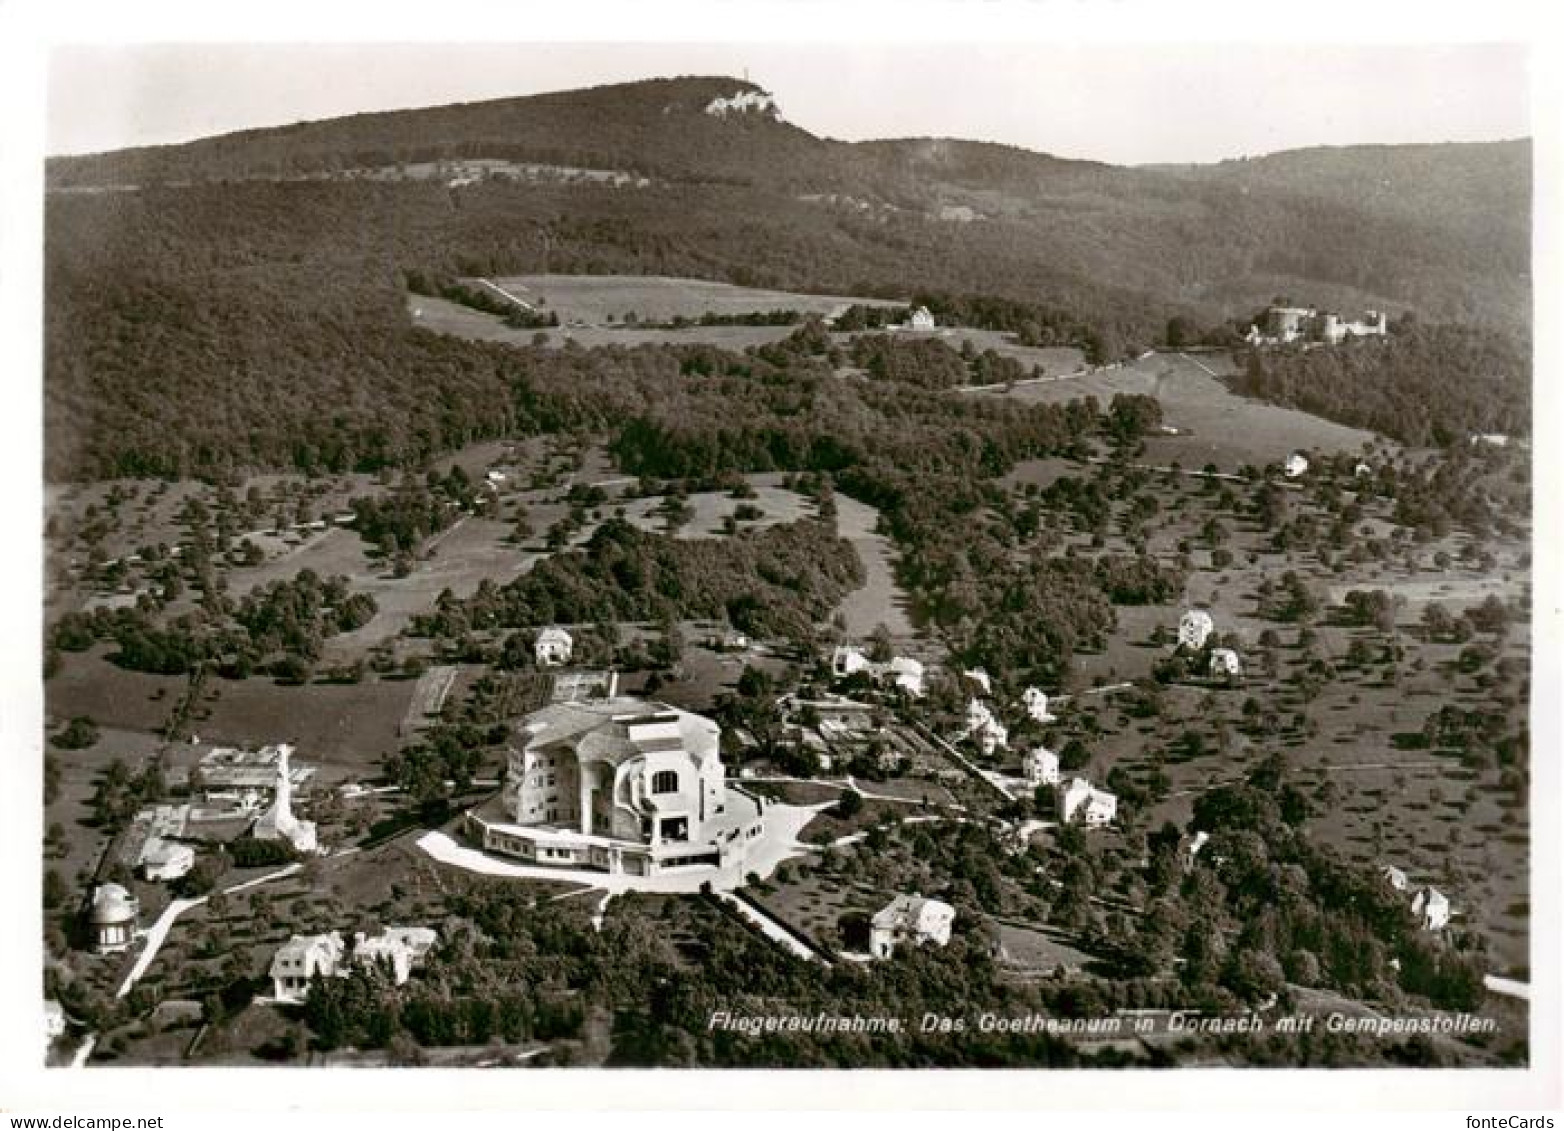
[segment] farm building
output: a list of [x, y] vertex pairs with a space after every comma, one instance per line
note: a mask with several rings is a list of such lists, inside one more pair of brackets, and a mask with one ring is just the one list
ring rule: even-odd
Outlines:
[[1409, 884], [1408, 878], [1404, 871], [1391, 865], [1386, 865], [1381, 868], [1381, 873], [1386, 882], [1394, 891], [1407, 891]]
[[1031, 785], [1057, 785], [1060, 780], [1060, 761], [1057, 754], [1041, 745], [1024, 754], [1022, 763], [1023, 775]]
[[1309, 465], [1307, 458], [1300, 453], [1295, 452], [1288, 455], [1283, 465], [1284, 474], [1289, 478], [1298, 478], [1308, 471]]
[[98, 953], [110, 953], [128, 949], [135, 937], [139, 912], [139, 901], [119, 883], [105, 883], [94, 890], [89, 916], [93, 946]]
[[931, 944], [942, 947], [948, 944], [956, 912], [949, 904], [915, 895], [899, 895], [871, 919], [870, 952], [873, 957], [881, 959], [890, 957], [898, 946], [908, 944], [916, 946]]
[[1178, 627], [1178, 643], [1181, 648], [1196, 650], [1203, 648], [1214, 629], [1214, 623], [1209, 613], [1204, 610], [1196, 609], [1186, 611], [1180, 619]]
[[1086, 779], [1077, 777], [1062, 791], [1060, 802], [1060, 816], [1063, 821], [1068, 822], [1079, 818], [1088, 827], [1098, 827], [1111, 823], [1116, 817], [1117, 799], [1114, 794], [1093, 787]]
[[518, 743], [511, 748], [504, 785], [498, 802], [467, 817], [486, 850], [546, 864], [648, 875], [679, 867], [742, 865], [749, 841], [761, 834], [761, 807], [755, 799], [728, 787], [719, 749], [720, 729], [710, 719], [661, 704], [628, 698], [556, 703], [528, 716], [517, 728]]
[[552, 626], [542, 630], [538, 635], [535, 644], [535, 658], [539, 667], [557, 666], [569, 663], [572, 655], [573, 641], [569, 633], [561, 627]]

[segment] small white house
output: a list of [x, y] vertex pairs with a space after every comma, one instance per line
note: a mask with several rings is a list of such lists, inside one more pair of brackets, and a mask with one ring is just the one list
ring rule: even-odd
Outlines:
[[1210, 834], [1204, 831], [1198, 831], [1181, 839], [1178, 850], [1182, 868], [1187, 873], [1192, 871], [1200, 854], [1210, 838]]
[[934, 317], [926, 307], [920, 306], [912, 311], [905, 328], [914, 331], [932, 331], [937, 327]]
[[892, 902], [874, 915], [871, 921], [870, 952], [875, 959], [889, 958], [898, 945], [909, 944], [917, 946], [930, 944], [942, 947], [948, 944], [956, 911], [947, 903], [915, 895], [898, 895]]
[[897, 656], [891, 659], [886, 666], [886, 671], [895, 685], [905, 690], [914, 697], [921, 697], [924, 692], [924, 679], [925, 669], [923, 663], [914, 658]]
[[556, 625], [541, 630], [535, 642], [535, 657], [539, 667], [559, 666], [570, 662], [573, 648], [573, 640], [566, 630]]
[[1210, 655], [1210, 674], [1214, 677], [1237, 677], [1241, 675], [1241, 661], [1236, 651], [1226, 648], [1215, 648]]
[[992, 713], [988, 706], [979, 700], [973, 698], [969, 703], [966, 716], [968, 737], [974, 740], [985, 755], [993, 754], [996, 750], [1008, 747], [1008, 730]]
[[430, 928], [414, 927], [392, 927], [384, 930], [379, 936], [367, 937], [361, 933], [356, 934], [351, 960], [358, 965], [383, 963], [389, 966], [396, 986], [405, 984], [414, 968], [422, 962], [437, 940], [437, 932]]
[[332, 977], [338, 974], [345, 956], [345, 945], [339, 932], [310, 936], [292, 936], [277, 952], [270, 967], [269, 976], [273, 983], [273, 998], [279, 1002], [300, 1004], [307, 994], [311, 979], [315, 977]]
[[1408, 889], [1409, 881], [1404, 871], [1391, 865], [1384, 865], [1381, 870], [1381, 874], [1389, 886], [1394, 890], [1403, 892]]
[[195, 851], [192, 846], [153, 836], [147, 839], [140, 853], [139, 862], [146, 880], [165, 882], [175, 880], [189, 873], [195, 864]]
[[1436, 889], [1430, 886], [1419, 889], [1413, 898], [1411, 906], [1412, 913], [1420, 918], [1422, 929], [1430, 931], [1443, 930], [1448, 924], [1451, 912], [1448, 899]]
[[1028, 687], [1023, 694], [1023, 702], [1030, 717], [1038, 723], [1047, 724], [1058, 720], [1049, 711], [1049, 700], [1047, 695], [1041, 690], [1035, 687]]
[[44, 1003], [44, 1034], [46, 1042], [51, 1042], [64, 1034], [67, 1024], [67, 1019], [63, 1007], [56, 999], [46, 999]]
[[1283, 465], [1284, 474], [1289, 478], [1297, 478], [1303, 475], [1309, 468], [1308, 460], [1300, 453], [1295, 452], [1288, 455]]
[[1115, 794], [1093, 787], [1086, 779], [1077, 777], [1062, 792], [1060, 804], [1061, 820], [1068, 822], [1078, 818], [1088, 827], [1099, 827], [1110, 823], [1116, 818], [1117, 800]]
[[837, 678], [845, 678], [862, 671], [868, 670], [872, 665], [867, 655], [858, 647], [849, 645], [840, 645], [835, 648], [832, 658], [832, 673]]
[[1045, 747], [1039, 746], [1024, 754], [1022, 763], [1023, 774], [1030, 785], [1058, 785], [1060, 781], [1060, 763], [1059, 756]]
[[1178, 626], [1178, 643], [1181, 648], [1196, 650], [1203, 648], [1214, 629], [1213, 619], [1207, 611], [1198, 609], [1187, 610], [1181, 617]]

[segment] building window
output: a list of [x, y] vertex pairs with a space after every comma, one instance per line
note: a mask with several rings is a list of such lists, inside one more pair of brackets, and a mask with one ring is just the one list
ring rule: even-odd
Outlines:
[[675, 817], [671, 818], [664, 818], [661, 823], [660, 832], [662, 840], [669, 842], [682, 842], [688, 840], [688, 820], [684, 817]]
[[657, 794], [679, 793], [678, 773], [672, 770], [662, 770], [653, 774], [652, 783], [652, 793]]

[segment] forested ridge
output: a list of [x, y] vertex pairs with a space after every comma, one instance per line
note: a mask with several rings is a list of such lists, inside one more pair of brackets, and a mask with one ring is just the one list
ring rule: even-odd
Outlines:
[[[711, 99], [757, 88], [733, 78], [670, 80], [260, 130], [178, 146], [50, 162], [52, 188], [135, 184], [136, 191], [50, 192], [46, 218], [46, 459], [51, 478], [211, 475], [256, 468], [336, 469], [418, 463], [440, 450], [516, 428], [506, 391], [542, 361], [412, 330], [402, 304], [409, 281], [530, 272], [683, 275], [757, 286], [928, 302], [942, 317], [1005, 330], [1027, 344], [1077, 344], [1101, 361], [1131, 355], [1164, 339], [1171, 318], [1186, 328], [1223, 328], [1283, 292], [1322, 306], [1412, 308], [1428, 323], [1469, 322], [1524, 341], [1529, 306], [1528, 143], [1326, 151], [1192, 169], [1124, 169], [985, 144], [926, 139], [850, 145], [818, 138], [769, 114], [706, 115]], [[348, 179], [346, 170], [495, 155], [644, 173], [644, 187], [484, 179], [458, 188], [435, 179]], [[942, 208], [963, 202], [983, 218], [965, 223], [939, 221]], [[1354, 192], [1354, 171], [1408, 191]]]

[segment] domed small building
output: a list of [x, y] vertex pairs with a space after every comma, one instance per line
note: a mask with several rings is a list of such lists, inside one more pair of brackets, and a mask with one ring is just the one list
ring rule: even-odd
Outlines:
[[107, 883], [95, 888], [88, 916], [93, 948], [99, 953], [111, 953], [127, 949], [134, 940], [139, 914], [139, 901], [119, 883]]

